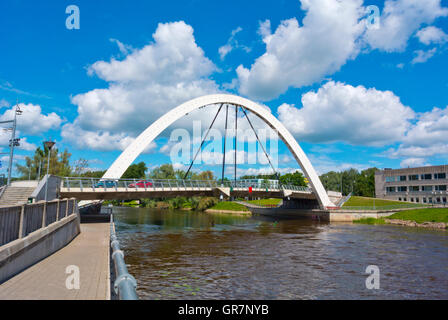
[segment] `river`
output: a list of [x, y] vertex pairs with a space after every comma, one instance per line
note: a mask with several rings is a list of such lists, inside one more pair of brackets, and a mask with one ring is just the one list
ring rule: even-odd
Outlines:
[[[448, 232], [393, 226], [380, 226], [322, 223], [305, 220], [276, 220], [257, 217], [243, 217], [179, 211], [114, 207], [114, 214], [118, 236], [130, 273], [138, 280], [138, 294], [141, 299], [344, 299], [448, 299]], [[366, 288], [366, 268], [370, 265], [378, 266], [380, 273], [380, 290], [370, 290]]]

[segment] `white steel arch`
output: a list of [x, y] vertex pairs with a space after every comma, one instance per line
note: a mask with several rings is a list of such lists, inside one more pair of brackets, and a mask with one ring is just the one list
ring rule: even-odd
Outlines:
[[238, 96], [226, 94], [215, 94], [200, 97], [189, 101], [173, 109], [157, 120], [150, 126], [128, 147], [121, 154], [107, 171], [103, 177], [105, 179], [119, 179], [127, 169], [144, 150], [153, 141], [170, 125], [187, 114], [206, 105], [219, 104], [230, 104], [244, 107], [252, 112], [262, 119], [265, 123], [278, 132], [279, 136], [287, 146], [308, 179], [312, 189], [322, 207], [333, 207], [335, 206], [330, 200], [320, 180], [311, 163], [295, 139], [279, 120], [272, 115], [269, 111], [252, 101]]

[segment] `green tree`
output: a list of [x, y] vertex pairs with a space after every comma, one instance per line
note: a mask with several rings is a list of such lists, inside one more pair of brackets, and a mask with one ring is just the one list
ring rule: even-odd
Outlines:
[[[42, 178], [47, 172], [47, 163], [49, 151], [44, 145], [43, 150], [39, 147], [36, 149], [34, 155], [31, 157], [25, 157], [25, 165], [16, 164], [17, 170], [21, 176], [20, 179], [29, 179], [34, 180]], [[61, 176], [63, 177], [71, 175], [71, 171], [70, 160], [71, 154], [66, 150], [61, 152], [56, 148], [54, 146], [51, 152], [50, 163], [50, 168], [49, 173], [53, 175]]]
[[125, 172], [122, 177], [122, 179], [144, 179], [146, 174], [147, 168], [145, 163], [143, 162], [139, 162], [141, 163], [131, 165]]
[[88, 171], [89, 163], [89, 162], [87, 159], [81, 158], [79, 160], [75, 161], [75, 167], [73, 173], [74, 176], [80, 177], [85, 173]]
[[98, 178], [102, 178], [106, 172], [105, 170], [103, 171], [87, 171], [82, 174], [81, 177]]
[[288, 173], [281, 176], [280, 176], [279, 180], [280, 184], [285, 185], [304, 186], [306, 186], [305, 179], [305, 178], [301, 172], [297, 171], [293, 173]]
[[150, 178], [155, 179], [176, 179], [176, 173], [171, 164], [165, 164], [161, 166], [157, 168], [155, 168], [152, 172], [151, 171]]
[[208, 181], [215, 180], [215, 177], [212, 171], [203, 171], [199, 173], [193, 173], [191, 177], [191, 180], [199, 180]]
[[320, 176], [321, 181], [325, 189], [329, 191], [336, 191], [341, 192], [341, 186], [343, 195], [347, 195], [352, 192], [357, 196], [373, 197], [375, 188], [374, 175], [377, 170], [376, 168], [370, 168], [359, 172], [354, 168], [340, 172], [331, 171], [327, 173]]
[[333, 171], [330, 171], [320, 176], [320, 179], [324, 187], [327, 191], [340, 191], [341, 179], [341, 173]]
[[360, 196], [370, 197], [374, 197], [375, 193], [375, 179], [374, 181], [375, 172], [379, 169], [375, 168], [371, 168], [364, 170], [358, 175], [356, 180], [354, 194]]

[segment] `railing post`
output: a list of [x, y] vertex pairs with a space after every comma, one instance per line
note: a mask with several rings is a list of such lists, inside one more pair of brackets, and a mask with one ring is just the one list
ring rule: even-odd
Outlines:
[[68, 177], [65, 178], [66, 182], [66, 186], [68, 191], [70, 192], [70, 183]]
[[83, 192], [83, 188], [82, 179], [80, 179], [80, 188], [81, 192]]
[[57, 199], [57, 204], [56, 221], [59, 221], [59, 215], [60, 207], [59, 209], [60, 203], [60, 199]]
[[69, 216], [68, 215], [68, 211], [69, 205], [68, 201], [69, 201], [67, 198], [66, 203], [66, 212], [65, 217]]
[[42, 222], [41, 228], [45, 228], [46, 212], [47, 206], [47, 202], [45, 202], [43, 207]]
[[19, 222], [19, 228], [18, 239], [19, 239], [23, 238], [24, 230], [24, 217], [25, 205], [22, 205], [21, 208], [21, 210]]

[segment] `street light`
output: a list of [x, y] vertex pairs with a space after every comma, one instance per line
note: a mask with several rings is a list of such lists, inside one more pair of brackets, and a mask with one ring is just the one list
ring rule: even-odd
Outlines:
[[20, 139], [15, 137], [16, 131], [17, 119], [17, 115], [21, 115], [23, 112], [20, 108], [18, 101], [15, 108], [14, 116], [13, 120], [2, 121], [0, 122], [1, 124], [6, 123], [12, 123], [12, 127], [10, 128], [6, 128], [3, 130], [7, 131], [11, 131], [11, 138], [9, 142], [10, 151], [9, 154], [9, 159], [8, 176], [7, 185], [9, 186], [11, 182], [12, 169], [14, 152], [14, 147], [16, 147], [20, 146]]
[[49, 176], [49, 171], [51, 152], [52, 148], [55, 144], [55, 142], [51, 141], [47, 141], [43, 143], [47, 148], [49, 150], [48, 154], [47, 171], [47, 177], [45, 191], [45, 201], [47, 201], [48, 190]]

